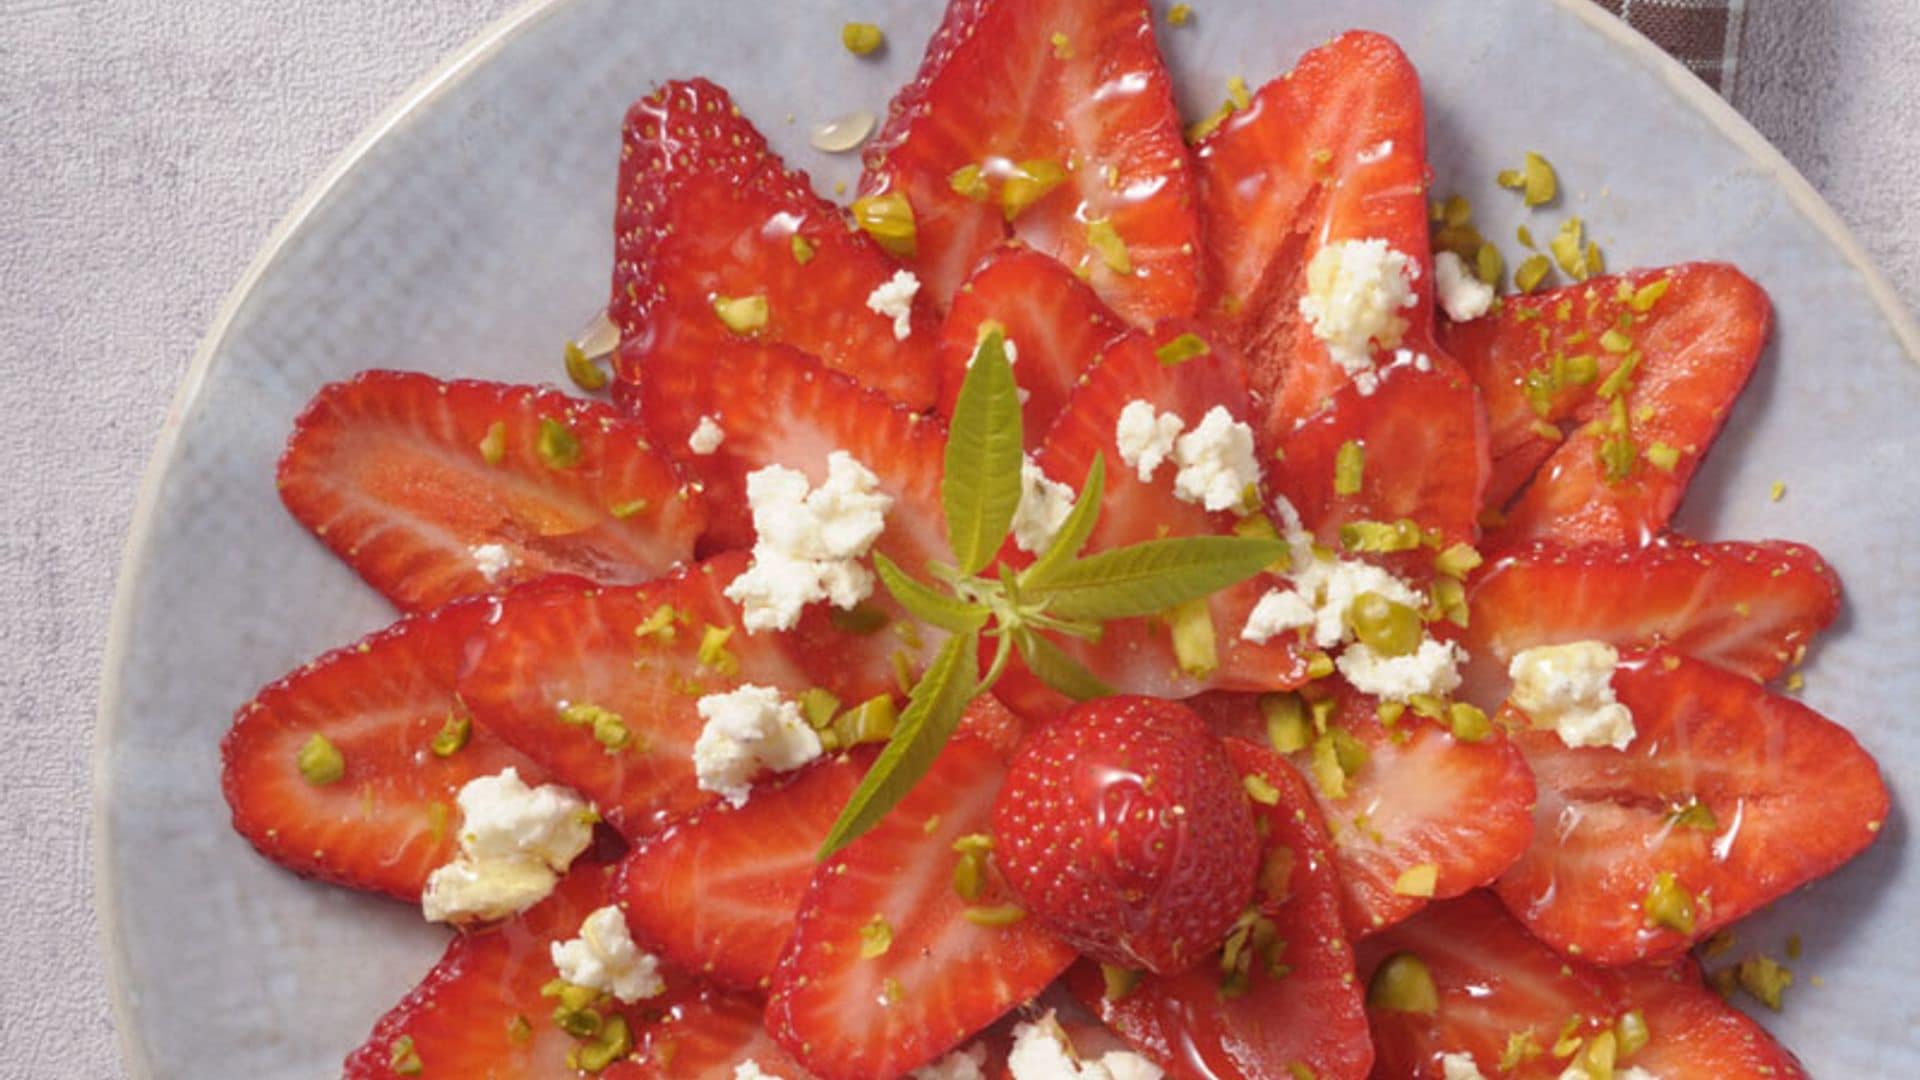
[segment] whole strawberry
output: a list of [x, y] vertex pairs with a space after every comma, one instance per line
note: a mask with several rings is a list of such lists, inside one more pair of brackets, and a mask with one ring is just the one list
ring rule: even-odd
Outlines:
[[994, 810], [995, 862], [1030, 914], [1070, 944], [1103, 963], [1170, 974], [1192, 967], [1216, 947], [1251, 900], [1258, 859], [1258, 840], [1248, 798], [1221, 745], [1195, 713], [1176, 702], [1128, 695], [1082, 703], [1027, 739], [1018, 750]]

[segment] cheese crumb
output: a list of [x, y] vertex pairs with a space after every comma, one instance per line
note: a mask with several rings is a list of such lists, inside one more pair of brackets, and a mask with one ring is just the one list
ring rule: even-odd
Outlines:
[[1610, 746], [1623, 751], [1632, 743], [1636, 733], [1631, 711], [1617, 700], [1611, 681], [1619, 660], [1618, 651], [1600, 641], [1581, 641], [1567, 644], [1537, 647], [1521, 651], [1510, 661], [1509, 674], [1513, 681], [1510, 702], [1527, 715], [1538, 728], [1554, 730], [1568, 747]]
[[1007, 1061], [1013, 1080], [1161, 1080], [1165, 1072], [1145, 1058], [1130, 1051], [1109, 1051], [1097, 1059], [1081, 1059], [1076, 1055], [1070, 1039], [1050, 1010], [1044, 1017], [1017, 1025], [1013, 1033], [1014, 1042]]
[[733, 1075], [733, 1080], [785, 1080], [781, 1077], [764, 1072], [756, 1061], [751, 1058], [736, 1065]]
[[1175, 481], [1175, 496], [1185, 501], [1199, 504], [1209, 511], [1221, 511], [1247, 504], [1249, 490], [1257, 490], [1261, 472], [1255, 455], [1253, 431], [1247, 423], [1235, 419], [1224, 407], [1215, 405], [1192, 431], [1177, 438], [1172, 455], [1179, 468]]
[[563, 942], [553, 942], [550, 946], [551, 959], [561, 978], [573, 985], [609, 994], [629, 1005], [660, 994], [665, 988], [656, 957], [638, 948], [632, 938], [624, 916], [617, 906], [605, 906], [594, 911], [582, 922], [579, 937]]
[[1291, 590], [1271, 589], [1258, 600], [1249, 614], [1240, 636], [1244, 640], [1258, 644], [1264, 644], [1276, 636], [1287, 631], [1314, 625], [1317, 617], [1313, 608], [1298, 592]]
[[749, 633], [764, 629], [791, 630], [807, 603], [826, 600], [843, 609], [853, 608], [873, 592], [873, 573], [859, 562], [882, 533], [892, 498], [879, 490], [879, 478], [849, 453], [836, 450], [829, 455], [827, 481], [811, 491], [804, 473], [776, 465], [760, 468], [747, 476], [747, 497], [757, 534], [749, 567], [725, 588], [725, 595], [741, 605], [744, 624]]
[[795, 769], [821, 756], [824, 749], [816, 732], [807, 724], [797, 704], [770, 687], [747, 684], [729, 692], [704, 695], [697, 703], [697, 711], [705, 724], [695, 743], [693, 757], [699, 789], [718, 793], [736, 808], [745, 804], [750, 796], [752, 778], [763, 769], [779, 772]]
[[1492, 286], [1479, 280], [1467, 267], [1464, 260], [1452, 251], [1441, 251], [1435, 257], [1435, 286], [1439, 301], [1449, 318], [1456, 322], [1465, 322], [1481, 317], [1490, 310], [1494, 297], [1494, 290]]
[[911, 270], [900, 269], [888, 280], [875, 287], [866, 300], [867, 309], [893, 320], [893, 335], [897, 342], [910, 338], [912, 330], [911, 321], [912, 303], [922, 283]]
[[469, 552], [480, 574], [490, 584], [496, 583], [501, 575], [513, 565], [512, 553], [503, 545], [498, 543], [488, 543], [471, 547]]
[[1327, 345], [1330, 356], [1353, 380], [1361, 395], [1370, 395], [1379, 386], [1372, 356], [1373, 344], [1390, 350], [1398, 347], [1409, 324], [1400, 313], [1418, 303], [1411, 284], [1419, 276], [1418, 264], [1380, 239], [1342, 241], [1319, 248], [1307, 267], [1307, 292], [1299, 301], [1299, 310], [1310, 322], [1315, 335]]
[[703, 415], [686, 442], [693, 453], [704, 456], [714, 454], [724, 441], [725, 432], [711, 415]]
[[523, 911], [551, 893], [560, 876], [592, 841], [592, 816], [587, 803], [569, 789], [551, 783], [532, 790], [520, 778], [516, 768], [508, 767], [498, 774], [476, 778], [466, 783], [455, 798], [463, 817], [458, 835], [460, 854], [432, 872], [421, 900], [425, 919], [437, 922], [498, 919]]
[[1413, 653], [1391, 657], [1381, 655], [1364, 643], [1356, 643], [1347, 647], [1336, 660], [1338, 671], [1358, 690], [1386, 701], [1404, 703], [1417, 694], [1446, 695], [1460, 685], [1461, 677], [1458, 668], [1466, 656], [1455, 644], [1425, 637]]
[[1123, 463], [1134, 468], [1141, 482], [1150, 482], [1158, 467], [1174, 453], [1176, 442], [1184, 428], [1184, 421], [1174, 412], [1158, 413], [1150, 403], [1136, 398], [1125, 405], [1117, 419], [1115, 433], [1116, 446]]
[[937, 1061], [914, 1071], [910, 1074], [911, 1080], [985, 1080], [986, 1048], [978, 1042], [970, 1046], [956, 1050]]
[[1012, 522], [1014, 544], [1022, 551], [1039, 554], [1049, 547], [1070, 513], [1076, 496], [1071, 486], [1051, 480], [1029, 455], [1024, 458], [1022, 466], [1022, 495]]
[[1469, 1053], [1443, 1053], [1441, 1060], [1444, 1080], [1487, 1080], [1479, 1068], [1476, 1059]]

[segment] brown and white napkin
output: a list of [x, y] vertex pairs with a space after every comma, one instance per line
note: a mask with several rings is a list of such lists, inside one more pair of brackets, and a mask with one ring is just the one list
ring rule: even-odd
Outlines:
[[1618, 16], [1678, 60], [1723, 95], [1734, 86], [1745, 0], [1595, 0], [1600, 6]]

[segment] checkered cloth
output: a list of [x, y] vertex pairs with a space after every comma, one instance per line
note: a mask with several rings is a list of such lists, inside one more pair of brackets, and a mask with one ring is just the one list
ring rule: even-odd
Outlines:
[[1734, 85], [1745, 0], [1595, 0], [1601, 7], [1617, 15], [1678, 60], [1721, 93], [1730, 93]]

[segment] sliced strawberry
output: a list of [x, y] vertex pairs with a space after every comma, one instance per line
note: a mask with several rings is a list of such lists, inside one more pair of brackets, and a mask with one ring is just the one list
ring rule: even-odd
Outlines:
[[[239, 711], [222, 744], [222, 789], [233, 811], [233, 826], [263, 854], [297, 872], [418, 902], [430, 871], [450, 860], [457, 850], [455, 796], [466, 781], [514, 766], [529, 783], [539, 784], [540, 769], [470, 719], [455, 691], [455, 680], [469, 643], [481, 632], [495, 605], [490, 598], [469, 598], [425, 614], [410, 616], [345, 648], [328, 653], [269, 686]], [[332, 745], [345, 769], [336, 779], [316, 784], [302, 774], [300, 753], [316, 735]]]
[[1406, 312], [1412, 347], [1428, 352], [1433, 305], [1426, 206], [1425, 128], [1417, 73], [1397, 44], [1380, 34], [1353, 30], [1305, 54], [1291, 72], [1271, 81], [1195, 148], [1196, 186], [1205, 237], [1207, 294], [1203, 307], [1245, 354], [1255, 395], [1264, 402], [1263, 429], [1273, 438], [1318, 409], [1350, 378], [1331, 358], [1300, 312], [1308, 262], [1321, 247], [1349, 240], [1382, 240], [1418, 265], [1412, 283], [1418, 304]]
[[736, 1080], [740, 1066], [755, 1065], [759, 1076], [781, 1080], [807, 1080], [808, 1074], [767, 1032], [758, 1002], [750, 997], [713, 991], [675, 1003], [666, 1015], [640, 1030], [633, 1055], [599, 1074], [605, 1080]]
[[[1441, 338], [1481, 386], [1490, 418], [1495, 479], [1486, 496], [1489, 507], [1502, 508], [1518, 493], [1500, 535], [1510, 543], [1539, 538], [1568, 542], [1639, 543], [1661, 532], [1750, 373], [1769, 334], [1772, 307], [1761, 288], [1730, 265], [1687, 264], [1599, 279], [1531, 297], [1508, 297], [1497, 316], [1446, 326]], [[1624, 381], [1626, 433], [1636, 456], [1611, 481], [1600, 451], [1612, 437], [1610, 383]], [[1630, 377], [1612, 378], [1627, 357], [1636, 357]], [[1675, 454], [1662, 466], [1657, 454]]]
[[[1026, 920], [985, 926], [965, 918], [969, 907], [993, 909], [1007, 902], [1005, 887], [990, 873], [977, 899], [963, 900], [954, 886], [955, 840], [988, 830], [1004, 767], [996, 751], [968, 734], [950, 740], [929, 772], [885, 819], [819, 869], [802, 905], [795, 935], [773, 978], [766, 1022], [778, 1040], [815, 1074], [828, 1080], [897, 1076], [940, 1057], [1049, 984], [1069, 965], [1075, 954]], [[876, 939], [888, 942], [884, 952], [874, 954]], [[889, 932], [875, 931], [876, 918]]]
[[[1136, 326], [1193, 311], [1197, 290], [1197, 234], [1186, 156], [1167, 72], [1155, 44], [1149, 8], [1142, 0], [961, 0], [950, 5], [929, 46], [918, 77], [890, 106], [888, 124], [867, 151], [864, 192], [904, 194], [912, 207], [918, 236], [914, 264], [937, 300], [944, 304], [981, 258], [1010, 233], [1083, 275], [1107, 303]], [[1051, 169], [1065, 173], [1059, 185], [1020, 210], [1018, 172]], [[1106, 222], [1114, 239], [1102, 251], [1094, 222]]]
[[1597, 639], [1618, 648], [1659, 644], [1757, 680], [1776, 677], [1799, 657], [1814, 635], [1831, 623], [1839, 611], [1839, 585], [1830, 567], [1811, 549], [1792, 543], [1695, 542], [1671, 535], [1643, 548], [1569, 548], [1548, 542], [1530, 544], [1491, 560], [1471, 581], [1468, 596], [1470, 619], [1463, 643], [1472, 659], [1463, 671], [1472, 700], [1490, 708], [1506, 697], [1508, 664], [1516, 653], [1531, 647]]
[[985, 323], [998, 323], [1016, 349], [1011, 354], [1016, 380], [1026, 395], [1023, 405], [1023, 429], [1027, 447], [1036, 450], [1065, 404], [1079, 375], [1126, 328], [1090, 288], [1054, 259], [1030, 250], [1011, 246], [991, 253], [955, 295], [942, 331], [940, 350], [942, 385], [940, 413], [950, 416]]
[[893, 318], [868, 307], [869, 298], [898, 268], [866, 233], [850, 229], [840, 209], [815, 194], [805, 173], [787, 169], [723, 89], [703, 79], [668, 82], [634, 105], [627, 115], [621, 163], [615, 265], [610, 313], [631, 347], [620, 352], [619, 375], [628, 386], [644, 380], [649, 356], [671, 350], [701, 351], [732, 333], [716, 314], [716, 298], [764, 297], [766, 323], [753, 333], [762, 340], [793, 345], [914, 410], [933, 405], [938, 379], [933, 353], [937, 328], [930, 302], [915, 302], [907, 336], [898, 336]]
[[704, 501], [682, 482], [666, 459], [650, 451], [639, 426], [606, 406], [537, 388], [464, 380], [445, 382], [416, 372], [371, 371], [321, 389], [298, 420], [279, 467], [278, 484], [286, 508], [372, 585], [405, 610], [429, 609], [452, 598], [564, 572], [615, 585], [648, 580], [689, 557], [706, 521]]
[[1249, 969], [1230, 992], [1221, 966], [1213, 963], [1173, 978], [1148, 974], [1118, 998], [1110, 998], [1099, 968], [1084, 960], [1072, 970], [1067, 981], [1080, 1000], [1174, 1077], [1255, 1078], [1301, 1075], [1300, 1066], [1324, 1080], [1365, 1078], [1374, 1059], [1362, 999], [1342, 924], [1340, 886], [1329, 841], [1308, 785], [1281, 757], [1252, 743], [1229, 738], [1224, 745], [1243, 776], [1257, 776], [1270, 787], [1274, 800], [1255, 804], [1266, 837], [1258, 909], [1280, 944], [1269, 956], [1251, 948]]
[[[1503, 714], [1539, 782], [1534, 844], [1495, 886], [1503, 902], [1544, 942], [1599, 963], [1616, 964], [1671, 955], [1796, 887], [1834, 870], [1872, 843], [1886, 817], [1890, 798], [1873, 760], [1848, 732], [1796, 701], [1769, 693], [1746, 678], [1672, 653], [1655, 652], [1623, 660], [1613, 679], [1614, 691], [1632, 713], [1637, 735], [1624, 752], [1607, 747], [1568, 748], [1552, 730], [1530, 730], [1529, 720], [1510, 705]], [[1651, 913], [1681, 900], [1692, 910], [1684, 920], [1672, 916], [1656, 926]], [[1655, 890], [1658, 876], [1671, 875], [1667, 889]]]
[[[1496, 730], [1480, 742], [1462, 742], [1440, 726], [1407, 712], [1389, 729], [1378, 720], [1375, 700], [1350, 689], [1336, 678], [1328, 681], [1335, 705], [1325, 718], [1329, 727], [1349, 734], [1366, 752], [1364, 764], [1343, 778], [1345, 795], [1333, 795], [1317, 780], [1312, 786], [1331, 835], [1344, 892], [1344, 912], [1349, 935], [1361, 938], [1407, 918], [1429, 901], [1398, 887], [1403, 873], [1430, 865], [1435, 875], [1432, 897], [1451, 897], [1492, 882], [1525, 851], [1535, 832], [1531, 814], [1536, 792], [1523, 756]], [[1252, 695], [1209, 695], [1199, 707], [1219, 732], [1259, 742], [1267, 738], [1266, 721]], [[1293, 764], [1314, 777], [1312, 747], [1292, 755]], [[1311, 689], [1316, 698], [1326, 695], [1318, 682]]]
[[[1477, 893], [1435, 905], [1400, 926], [1361, 945], [1359, 969], [1374, 986], [1368, 1010], [1378, 1054], [1375, 1075], [1439, 1080], [1447, 1074], [1441, 1060], [1448, 1055], [1468, 1055], [1483, 1074], [1522, 1080], [1547, 1080], [1562, 1076], [1578, 1049], [1555, 1055], [1552, 1048], [1561, 1040], [1585, 1042], [1614, 1029], [1621, 1018], [1638, 1011], [1649, 1038], [1645, 1046], [1617, 1058], [1619, 1068], [1637, 1066], [1665, 1080], [1747, 1077], [1804, 1077], [1796, 1062], [1757, 1026], [1702, 985], [1696, 968], [1688, 961], [1666, 968], [1609, 969], [1561, 956], [1529, 936], [1489, 895]], [[1437, 998], [1433, 1011], [1405, 1009], [1418, 995], [1391, 994], [1376, 973], [1388, 957], [1401, 957], [1402, 973], [1412, 970], [1411, 958], [1430, 979]]]
[[774, 968], [791, 935], [796, 913], [816, 866], [815, 854], [863, 775], [870, 758], [866, 755], [821, 761], [783, 781], [763, 786], [743, 807], [722, 803], [698, 812], [637, 843], [623, 864], [617, 891], [636, 939], [680, 968], [702, 974], [722, 986], [744, 990], [759, 989]]
[[[698, 788], [691, 750], [704, 725], [696, 710], [699, 697], [753, 683], [796, 694], [813, 685], [774, 632], [747, 633], [738, 621], [738, 607], [721, 592], [746, 564], [744, 553], [711, 559], [644, 587], [544, 590], [504, 600], [459, 688], [480, 723], [544, 767], [552, 777], [583, 794], [629, 840], [655, 832], [670, 816], [710, 803], [716, 796]], [[594, 706], [617, 715], [631, 738], [617, 750], [601, 742], [592, 723], [568, 723], [561, 711], [569, 706]], [[703, 641], [712, 633], [726, 633], [723, 650], [701, 661]]]
[[[566, 1058], [582, 1044], [553, 1023], [554, 1001], [543, 996], [540, 989], [556, 977], [549, 946], [577, 936], [585, 916], [608, 903], [611, 867], [583, 860], [563, 879], [552, 896], [517, 917], [484, 932], [456, 936], [437, 965], [408, 996], [378, 1021], [369, 1039], [345, 1061], [346, 1080], [388, 1080], [399, 1075], [430, 1080], [536, 1080], [577, 1074]], [[617, 1012], [635, 1029], [650, 1001], [634, 1006], [597, 1007], [605, 1016]]]
[[[1176, 463], [1168, 459], [1145, 481], [1121, 456], [1115, 436], [1120, 415], [1132, 401], [1145, 401], [1159, 413], [1175, 413], [1190, 431], [1212, 410], [1220, 407], [1239, 422], [1247, 417], [1247, 398], [1237, 361], [1221, 347], [1170, 366], [1156, 355], [1185, 329], [1171, 323], [1151, 336], [1135, 333], [1113, 343], [1085, 373], [1035, 459], [1054, 480], [1079, 488], [1097, 455], [1104, 461], [1105, 487], [1101, 514], [1085, 550], [1090, 553], [1168, 537], [1231, 534], [1242, 520], [1236, 510], [1211, 511], [1175, 496]], [[1248, 614], [1274, 580], [1267, 573], [1210, 597], [1217, 667], [1209, 672], [1186, 671], [1177, 660], [1170, 631], [1158, 617], [1108, 622], [1097, 644], [1058, 638], [1058, 644], [1121, 692], [1180, 698], [1211, 688], [1280, 689], [1305, 682], [1307, 656], [1290, 634], [1259, 644], [1240, 638]]]

